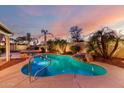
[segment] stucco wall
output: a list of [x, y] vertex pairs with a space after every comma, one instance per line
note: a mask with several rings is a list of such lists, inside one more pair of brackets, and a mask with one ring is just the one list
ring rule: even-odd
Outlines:
[[24, 50], [26, 50], [28, 46], [26, 45], [16, 45], [16, 47], [17, 51]]

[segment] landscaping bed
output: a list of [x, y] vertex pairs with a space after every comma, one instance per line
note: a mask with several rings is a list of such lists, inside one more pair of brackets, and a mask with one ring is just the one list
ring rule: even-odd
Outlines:
[[0, 65], [0, 71], [4, 69], [17, 64], [25, 61], [27, 59], [25, 58], [14, 58], [16, 59], [12, 59], [8, 62], [4, 62], [4, 64]]
[[108, 59], [104, 59], [102, 58], [98, 57], [94, 60], [98, 62], [106, 63], [117, 66], [123, 68], [124, 68], [124, 58], [116, 58]]

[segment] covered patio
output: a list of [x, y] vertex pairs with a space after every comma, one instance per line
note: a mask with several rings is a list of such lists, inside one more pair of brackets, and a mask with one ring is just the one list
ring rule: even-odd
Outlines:
[[6, 57], [6, 62], [10, 61], [10, 40], [9, 36], [13, 34], [12, 33], [6, 26], [1, 23], [0, 24], [0, 34], [4, 35], [5, 37], [5, 44], [6, 52], [6, 56], [5, 59]]

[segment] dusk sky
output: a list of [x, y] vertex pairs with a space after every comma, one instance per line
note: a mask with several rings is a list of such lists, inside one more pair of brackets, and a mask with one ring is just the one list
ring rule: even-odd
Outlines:
[[79, 6], [80, 5], [74, 6], [70, 6], [72, 5], [66, 6], [43, 6], [44, 5], [40, 6], [35, 5], [31, 6], [2, 6], [1, 4], [0, 9], [0, 22], [1, 22], [7, 26], [11, 31], [15, 33], [15, 35], [23, 35], [29, 32], [33, 35], [35, 36], [39, 36], [40, 34], [41, 29], [46, 29], [57, 37], [63, 37], [61, 38], [69, 37], [69, 31], [70, 27], [76, 25], [83, 29], [83, 34], [87, 34], [97, 30], [105, 26], [108, 26], [115, 29], [120, 30], [124, 30], [124, 6], [89, 6], [85, 5]]

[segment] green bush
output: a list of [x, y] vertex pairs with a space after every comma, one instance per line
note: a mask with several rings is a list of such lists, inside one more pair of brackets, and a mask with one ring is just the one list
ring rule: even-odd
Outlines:
[[82, 48], [78, 45], [74, 45], [70, 47], [71, 51], [74, 53], [76, 53], [80, 51], [81, 49]]
[[45, 53], [45, 48], [43, 47], [41, 47], [42, 53]]

